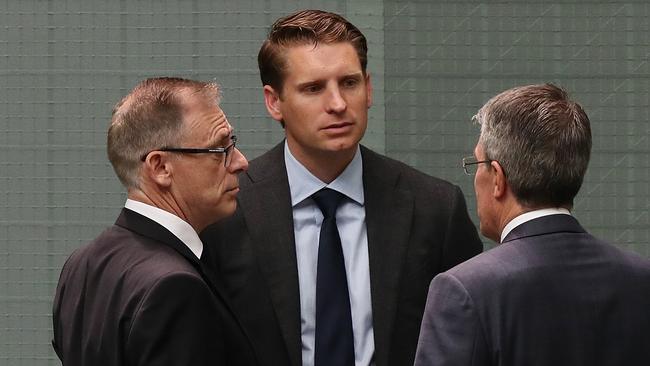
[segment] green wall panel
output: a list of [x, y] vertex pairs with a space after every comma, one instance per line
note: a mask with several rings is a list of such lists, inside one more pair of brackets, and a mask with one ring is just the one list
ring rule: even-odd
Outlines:
[[71, 251], [92, 239], [115, 219], [126, 197], [107, 160], [104, 148], [111, 107], [143, 77], [170, 75], [218, 81], [223, 89], [223, 107], [240, 138], [242, 151], [252, 159], [282, 140], [282, 129], [265, 114], [256, 62], [257, 51], [271, 23], [278, 17], [301, 8], [318, 8], [340, 12], [363, 30], [370, 43], [369, 69], [374, 87], [374, 101], [364, 143], [431, 174], [450, 180], [464, 188], [471, 214], [475, 216], [471, 177], [463, 175], [459, 158], [472, 152], [479, 130], [469, 119], [490, 96], [514, 85], [551, 81], [561, 85], [584, 105], [593, 122], [594, 150], [585, 184], [576, 201], [575, 214], [592, 233], [650, 257], [649, 188], [650, 177], [648, 32], [650, 27], [649, 8], [645, 2], [576, 2], [377, 1], [251, 1], [166, 0], [162, 1], [0, 0], [0, 271], [0, 365], [59, 365], [49, 344], [51, 337], [51, 302], [61, 266]]

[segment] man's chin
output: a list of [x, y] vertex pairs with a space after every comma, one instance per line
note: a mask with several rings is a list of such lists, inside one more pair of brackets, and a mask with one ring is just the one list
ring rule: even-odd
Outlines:
[[224, 209], [224, 216], [227, 217], [228, 217], [234, 214], [236, 210], [237, 206], [237, 202], [236, 199], [233, 198]]
[[336, 141], [332, 141], [324, 148], [331, 153], [343, 153], [348, 152], [355, 151], [359, 143], [356, 139], [343, 139]]
[[236, 196], [230, 196], [226, 194], [223, 197], [221, 202], [214, 208], [218, 210], [214, 215], [217, 219], [213, 222], [218, 222], [231, 216], [235, 213], [237, 206]]

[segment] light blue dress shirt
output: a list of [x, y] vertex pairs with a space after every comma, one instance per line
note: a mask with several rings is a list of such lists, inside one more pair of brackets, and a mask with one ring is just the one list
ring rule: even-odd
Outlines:
[[316, 280], [319, 236], [323, 215], [311, 197], [312, 194], [325, 187], [335, 190], [346, 196], [337, 209], [336, 216], [337, 225], [342, 245], [351, 305], [355, 358], [355, 366], [363, 366], [372, 365], [374, 350], [374, 336], [373, 332], [367, 232], [365, 221], [365, 213], [361, 154], [358, 148], [354, 158], [342, 173], [329, 184], [324, 183], [308, 171], [291, 153], [285, 140], [285, 161], [291, 194], [300, 296], [302, 353], [303, 366], [314, 366], [316, 291]]

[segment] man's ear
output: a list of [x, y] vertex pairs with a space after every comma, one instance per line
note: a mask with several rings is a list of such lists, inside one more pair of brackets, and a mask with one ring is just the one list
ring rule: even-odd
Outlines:
[[269, 114], [273, 119], [277, 121], [282, 122], [283, 118], [282, 113], [280, 107], [281, 102], [279, 93], [270, 85], [265, 85], [263, 89], [265, 105]]
[[493, 194], [494, 198], [498, 199], [503, 198], [506, 193], [507, 188], [508, 184], [506, 180], [505, 173], [502, 167], [499, 162], [495, 160], [490, 163], [493, 170]]
[[153, 151], [148, 154], [146, 159], [143, 163], [141, 169], [142, 175], [152, 182], [162, 187], [170, 187], [172, 180], [172, 165], [170, 162], [169, 155], [164, 152], [158, 151]]

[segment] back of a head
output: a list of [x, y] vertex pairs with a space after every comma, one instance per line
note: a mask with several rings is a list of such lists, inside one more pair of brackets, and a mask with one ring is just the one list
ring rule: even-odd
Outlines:
[[590, 123], [587, 115], [579, 104], [569, 99], [565, 91], [551, 84], [542, 84], [516, 87], [503, 92], [494, 97], [483, 106], [475, 117], [481, 128], [480, 142], [488, 158], [499, 162], [503, 168], [509, 185], [519, 203], [530, 208], [572, 206], [574, 198], [581, 187], [590, 157], [591, 145], [591, 136]]
[[262, 84], [272, 86], [276, 91], [281, 92], [285, 75], [285, 61], [284, 53], [288, 47], [299, 45], [311, 44], [315, 46], [319, 44], [350, 43], [356, 51], [363, 71], [365, 74], [367, 63], [367, 40], [360, 30], [340, 15], [334, 13], [318, 10], [302, 10], [277, 20], [272, 26], [267, 38], [264, 42], [258, 54], [258, 63]]
[[143, 157], [150, 151], [173, 145], [183, 137], [183, 109], [188, 97], [195, 95], [218, 104], [219, 92], [217, 84], [178, 78], [162, 77], [147, 79], [140, 83], [114, 107], [107, 138], [107, 154], [116, 174], [124, 186], [128, 188], [134, 188], [139, 187], [139, 170], [141, 166]]

